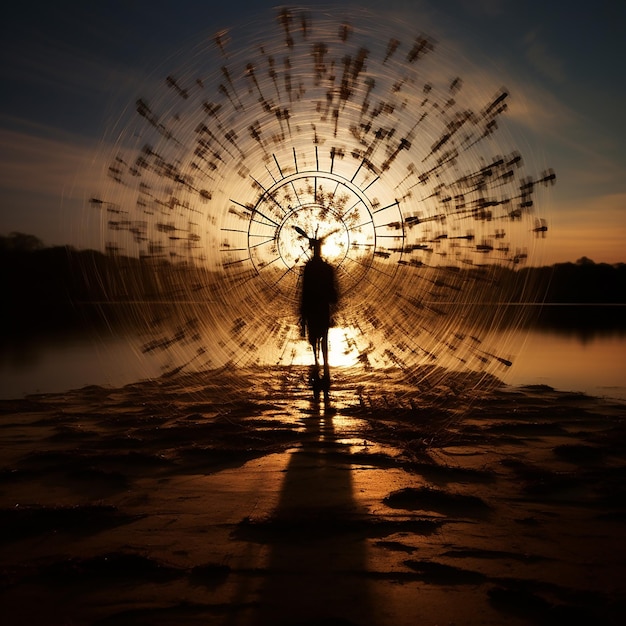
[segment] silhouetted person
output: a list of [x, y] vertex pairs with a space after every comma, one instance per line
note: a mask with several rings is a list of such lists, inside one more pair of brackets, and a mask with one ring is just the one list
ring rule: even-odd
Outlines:
[[[321, 387], [326, 393], [330, 385], [330, 376], [328, 358], [328, 331], [331, 324], [331, 315], [333, 306], [337, 301], [338, 297], [333, 267], [321, 258], [321, 252], [322, 240], [311, 238], [310, 243], [313, 250], [313, 256], [304, 267], [302, 280], [301, 323], [302, 336], [307, 336], [313, 350], [315, 362], [315, 369], [313, 375], [313, 381], [314, 390], [318, 391]], [[320, 386], [319, 373], [319, 355], [320, 347], [323, 358], [323, 368], [324, 374]]]

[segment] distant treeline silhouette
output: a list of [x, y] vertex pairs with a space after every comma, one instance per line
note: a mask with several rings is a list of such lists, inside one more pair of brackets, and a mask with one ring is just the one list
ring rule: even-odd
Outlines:
[[[2, 334], [8, 336], [106, 324], [115, 326], [116, 314], [123, 315], [123, 310], [110, 304], [135, 299], [170, 298], [175, 302], [177, 294], [198, 285], [211, 283], [211, 272], [183, 263], [172, 263], [164, 259], [111, 256], [94, 250], [80, 250], [67, 246], [46, 247], [37, 237], [21, 233], [12, 233], [7, 236], [0, 236], [0, 281], [3, 297], [3, 317]], [[626, 263], [603, 264], [584, 257], [573, 263], [562, 263], [544, 267], [498, 268], [495, 288], [490, 292], [497, 302], [528, 303], [528, 286], [532, 284], [537, 303], [589, 305], [593, 304], [626, 305]], [[553, 326], [575, 325], [626, 327], [623, 307], [602, 307], [611, 311], [598, 314], [599, 307], [585, 307], [587, 311], [568, 317], [563, 314], [563, 306], [545, 306], [538, 321]], [[514, 271], [517, 275], [515, 280], [509, 280]]]
[[165, 260], [155, 262], [151, 259], [107, 255], [96, 250], [78, 250], [70, 246], [47, 247], [35, 236], [12, 232], [9, 236], [0, 236], [0, 281], [3, 297], [3, 324], [0, 333], [7, 336], [80, 328], [86, 329], [101, 325], [113, 326], [124, 321], [125, 310], [115, 304], [139, 299], [174, 298], [184, 284], [188, 286], [207, 280], [208, 271], [181, 264], [172, 264]]

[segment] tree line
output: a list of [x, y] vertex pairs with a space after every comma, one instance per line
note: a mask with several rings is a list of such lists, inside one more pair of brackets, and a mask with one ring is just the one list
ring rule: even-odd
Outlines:
[[[67, 246], [46, 247], [36, 236], [12, 232], [9, 236], [0, 236], [0, 281], [3, 297], [4, 320], [3, 334], [18, 334], [115, 322], [115, 316], [106, 306], [112, 300], [173, 296], [190, 283], [210, 283], [212, 275], [208, 271], [188, 265], [160, 260], [113, 256], [93, 250], [80, 250]], [[626, 304], [626, 264], [596, 263], [584, 256], [575, 262], [517, 269], [503, 267], [498, 269], [494, 292], [500, 302], [525, 302], [528, 297], [521, 286], [533, 285], [537, 301], [555, 305]], [[610, 323], [626, 325], [621, 307], [614, 307], [611, 320], [604, 317], [589, 321], [594, 324]], [[555, 316], [555, 323], [563, 323], [563, 315], [547, 307], [541, 316], [548, 322], [551, 314]], [[511, 272], [518, 273], [514, 280], [508, 280]], [[583, 323], [580, 318], [572, 323]]]

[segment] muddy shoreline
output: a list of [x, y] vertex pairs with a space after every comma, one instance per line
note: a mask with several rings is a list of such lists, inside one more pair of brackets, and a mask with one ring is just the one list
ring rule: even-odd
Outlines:
[[141, 382], [118, 389], [95, 387], [0, 402], [1, 601], [5, 624], [437, 624], [622, 623], [625, 613], [626, 548], [622, 547], [626, 518], [626, 408], [623, 404], [543, 387], [508, 387], [481, 376], [441, 376], [426, 388], [395, 372], [337, 372], [328, 406], [311, 402], [305, 367], [272, 370], [218, 371]]

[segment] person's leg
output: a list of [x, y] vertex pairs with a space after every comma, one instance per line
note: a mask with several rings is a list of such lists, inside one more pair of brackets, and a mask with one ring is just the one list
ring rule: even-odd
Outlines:
[[320, 342], [319, 338], [310, 335], [310, 345], [311, 345], [314, 357], [314, 377], [317, 378], [319, 377], [319, 348]]
[[314, 358], [314, 364], [309, 371], [309, 383], [313, 390], [316, 401], [319, 399], [320, 387], [319, 364], [319, 359], [318, 355], [319, 351], [319, 339], [310, 336], [309, 338], [311, 347], [312, 347]]
[[321, 345], [323, 358], [324, 376], [328, 380], [330, 376], [329, 370], [328, 355], [328, 332], [325, 332], [321, 339]]

